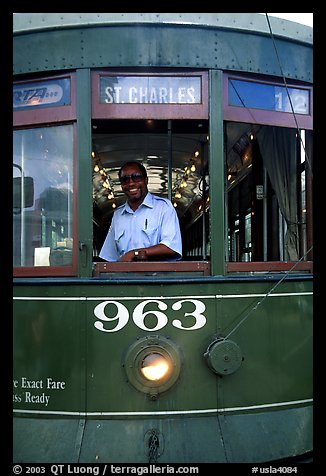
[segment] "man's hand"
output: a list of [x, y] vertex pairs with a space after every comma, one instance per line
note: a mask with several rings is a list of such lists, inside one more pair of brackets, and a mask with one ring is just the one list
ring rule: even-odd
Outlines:
[[120, 262], [129, 262], [134, 261], [135, 256], [134, 251], [135, 250], [131, 250], [129, 251], [123, 255], [117, 260]]
[[[140, 249], [136, 250], [131, 250], [126, 253], [122, 256], [120, 257], [118, 261], [124, 262], [139, 261], [147, 261], [148, 259], [146, 251], [146, 249]], [[135, 251], [137, 251], [137, 255], [136, 256]]]

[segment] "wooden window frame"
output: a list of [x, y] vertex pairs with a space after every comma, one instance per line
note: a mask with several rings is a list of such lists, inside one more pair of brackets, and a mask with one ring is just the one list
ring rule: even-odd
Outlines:
[[311, 86], [299, 84], [292, 81], [287, 84], [288, 87], [309, 90], [310, 103], [309, 106], [309, 114], [305, 115], [301, 114], [296, 114], [297, 123], [292, 113], [290, 112], [281, 112], [254, 108], [250, 108], [238, 106], [233, 106], [229, 105], [228, 85], [229, 79], [240, 80], [248, 82], [284, 87], [284, 83], [277, 81], [266, 80], [263, 78], [255, 78], [241, 75], [225, 73], [223, 80], [223, 99], [224, 121], [243, 122], [253, 124], [260, 124], [283, 127], [297, 128], [297, 126], [302, 129], [311, 130], [313, 129], [313, 89]]
[[13, 113], [13, 127], [19, 127], [33, 125], [54, 123], [59, 122], [64, 122], [76, 120], [76, 77], [74, 73], [67, 74], [50, 76], [44, 76], [32, 79], [18, 81], [14, 83], [16, 85], [30, 83], [44, 82], [52, 80], [70, 78], [70, 104], [61, 106], [52, 106], [39, 108], [34, 108], [15, 111]]
[[[261, 77], [249, 77], [245, 75], [225, 73], [223, 79], [223, 105], [224, 113], [223, 118], [224, 122], [242, 122], [252, 124], [262, 124], [272, 126], [295, 128], [305, 129], [307, 131], [313, 130], [313, 87], [291, 81], [288, 85], [289, 87], [306, 89], [310, 91], [309, 115], [296, 114], [297, 124], [292, 113], [273, 111], [235, 106], [228, 105], [228, 85], [229, 79], [235, 79], [279, 86], [285, 86], [282, 82], [268, 80]], [[226, 273], [281, 272], [304, 272], [313, 273], [312, 251], [307, 254], [307, 260], [295, 261], [266, 261], [236, 262], [226, 261]], [[308, 226], [307, 232], [308, 248], [312, 245], [312, 201], [308, 205], [308, 200], [312, 198], [312, 193], [311, 174], [307, 172], [307, 220]], [[228, 196], [226, 192], [226, 201]]]
[[65, 266], [25, 266], [13, 267], [13, 277], [43, 277], [76, 276], [78, 267], [78, 242], [77, 238], [78, 234], [77, 203], [76, 197], [78, 196], [77, 181], [77, 142], [76, 119], [76, 78], [75, 73], [67, 73], [69, 74], [45, 76], [15, 82], [14, 84], [21, 84], [51, 81], [57, 79], [70, 78], [70, 104], [62, 106], [52, 106], [27, 110], [13, 111], [13, 125], [16, 130], [30, 129], [34, 128], [72, 124], [73, 126], [73, 190], [74, 190], [72, 211], [73, 215], [73, 226], [72, 230], [73, 240], [72, 264]]
[[94, 263], [94, 270], [93, 275], [97, 277], [110, 273], [144, 273], [156, 275], [158, 273], [171, 273], [175, 272], [194, 273], [203, 276], [210, 276], [210, 262], [206, 261], [175, 261], [173, 262], [161, 261], [131, 262], [133, 263], [120, 262], [98, 262]]

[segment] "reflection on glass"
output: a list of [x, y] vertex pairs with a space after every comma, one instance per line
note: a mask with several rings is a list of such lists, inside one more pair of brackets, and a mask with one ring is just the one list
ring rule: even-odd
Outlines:
[[73, 167], [73, 125], [68, 125], [14, 131], [13, 150], [13, 190], [14, 194], [13, 207], [13, 266], [59, 266], [72, 264], [72, 250], [73, 238], [72, 233]]

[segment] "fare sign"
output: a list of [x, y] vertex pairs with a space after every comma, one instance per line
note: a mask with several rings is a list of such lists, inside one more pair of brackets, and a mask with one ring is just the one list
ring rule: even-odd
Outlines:
[[201, 76], [108, 76], [100, 76], [100, 103], [105, 104], [181, 104], [187, 105], [202, 103], [201, 84]]

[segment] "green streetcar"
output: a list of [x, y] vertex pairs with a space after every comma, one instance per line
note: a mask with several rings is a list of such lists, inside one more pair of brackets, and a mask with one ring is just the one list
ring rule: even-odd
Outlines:
[[[13, 156], [14, 373], [13, 377], [14, 461], [18, 463], [257, 463], [312, 456], [312, 258], [312, 28], [255, 13], [18, 13], [14, 15]], [[182, 233], [183, 257], [178, 261], [107, 262], [98, 257], [115, 209], [125, 202], [117, 174], [124, 161], [138, 159], [146, 166], [151, 192], [171, 200], [177, 212]]]

